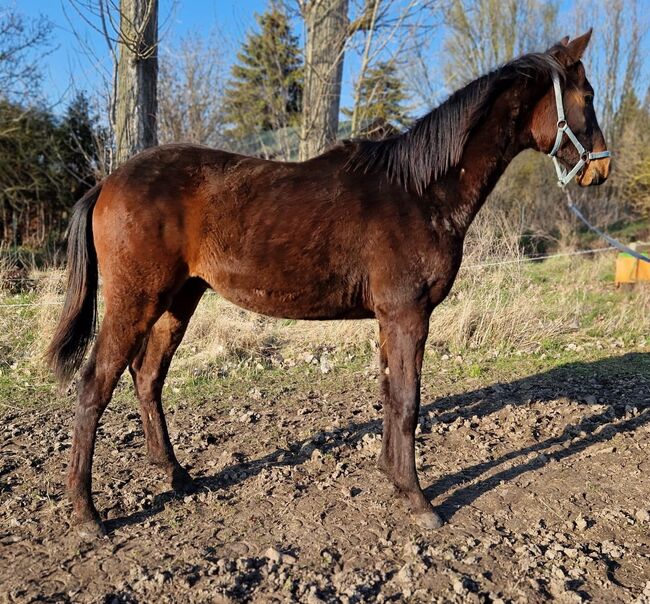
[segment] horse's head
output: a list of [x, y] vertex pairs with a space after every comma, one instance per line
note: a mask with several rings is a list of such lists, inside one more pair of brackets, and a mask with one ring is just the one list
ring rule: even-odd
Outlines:
[[[565, 70], [566, 78], [559, 82], [564, 118], [558, 115], [558, 106], [555, 89], [552, 85], [533, 110], [531, 124], [531, 133], [537, 149], [554, 155], [569, 173], [583, 158], [584, 164], [575, 175], [579, 186], [600, 185], [607, 179], [610, 169], [610, 157], [600, 157], [607, 149], [604, 137], [598, 123], [593, 104], [594, 91], [586, 76], [585, 69], [581, 59], [591, 37], [592, 31], [586, 33], [570, 41], [568, 36], [552, 47], [547, 52], [556, 59]], [[578, 140], [579, 146], [572, 142], [569, 129]], [[558, 131], [565, 123], [567, 127], [558, 139]], [[580, 145], [584, 148], [581, 154]]]

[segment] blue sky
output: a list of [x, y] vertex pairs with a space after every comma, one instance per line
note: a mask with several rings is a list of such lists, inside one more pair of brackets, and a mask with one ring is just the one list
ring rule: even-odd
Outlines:
[[[93, 30], [72, 7], [69, 0], [24, 0], [13, 4], [17, 10], [30, 17], [46, 16], [54, 23], [53, 50], [44, 60], [43, 81], [43, 92], [51, 103], [67, 99], [73, 89], [91, 91], [101, 84], [100, 68], [97, 64], [97, 57], [104, 59], [108, 52], [102, 36]], [[206, 37], [212, 33], [221, 32], [231, 43], [226, 48], [242, 40], [253, 21], [252, 16], [254, 12], [263, 12], [267, 4], [266, 0], [160, 0], [161, 47], [163, 51], [188, 33], [193, 32]], [[78, 36], [83, 37], [83, 44], [79, 41]]]
[[[72, 7], [71, 0], [0, 0], [0, 5], [12, 5], [20, 12], [31, 17], [46, 15], [54, 24], [53, 47], [50, 53], [43, 61], [43, 94], [56, 113], [61, 110], [75, 91], [84, 90], [91, 93], [104, 85], [109, 71], [108, 51], [101, 35], [90, 27]], [[254, 24], [253, 13], [264, 12], [269, 0], [160, 0], [161, 52], [168, 52], [184, 36], [192, 32], [204, 37], [214, 34], [220, 37], [226, 64], [231, 64], [235, 54], [246, 34]], [[342, 106], [351, 105], [351, 84], [359, 59], [352, 53], [346, 53]], [[560, 27], [566, 24], [566, 33], [574, 34], [573, 7], [575, 0], [559, 0]], [[442, 31], [437, 29], [430, 52], [440, 43]], [[296, 22], [296, 34], [302, 35], [301, 24]], [[649, 40], [647, 36], [644, 46], [650, 52]], [[607, 0], [589, 0], [597, 5]], [[432, 60], [431, 70], [436, 70], [436, 61]], [[599, 24], [594, 22], [597, 37]], [[640, 7], [649, 0], [640, 0]], [[415, 113], [422, 111], [421, 107], [416, 109]]]

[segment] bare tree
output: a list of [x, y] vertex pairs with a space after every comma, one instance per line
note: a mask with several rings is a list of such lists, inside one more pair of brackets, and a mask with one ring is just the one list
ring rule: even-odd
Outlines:
[[146, 148], [157, 144], [156, 124], [158, 57], [157, 49], [158, 23], [158, 0], [120, 0], [119, 57], [117, 70], [115, 104], [115, 127], [116, 159], [118, 164]]
[[593, 38], [590, 51], [586, 57], [587, 69], [596, 90], [595, 103], [601, 124], [610, 139], [621, 133], [615, 131], [615, 118], [621, 102], [634, 90], [638, 88], [645, 56], [642, 43], [647, 33], [649, 22], [647, 15], [642, 12], [642, 4], [637, 0], [612, 0], [606, 5], [599, 4], [589, 5], [583, 0], [576, 2], [576, 31], [583, 31], [592, 23], [600, 23]]
[[[79, 31], [74, 30], [78, 43], [85, 53], [93, 58], [103, 77], [103, 101], [109, 116], [110, 135], [114, 142], [115, 154], [108, 161], [107, 172], [139, 151], [156, 143], [157, 82], [159, 33], [158, 29], [158, 0], [67, 0], [68, 4], [81, 20], [104, 38], [108, 52], [109, 61], [89, 45]], [[74, 29], [74, 21], [68, 16], [68, 20]], [[170, 15], [176, 3], [172, 0]]]
[[39, 61], [48, 51], [52, 28], [52, 23], [44, 17], [29, 20], [19, 13], [11, 9], [0, 9], [0, 97], [7, 98], [33, 92], [39, 80]]
[[207, 42], [193, 34], [181, 41], [180, 45], [161, 55], [160, 62], [157, 123], [159, 141], [163, 143], [184, 141], [222, 147], [224, 122], [223, 105], [223, 87], [225, 67], [222, 60], [223, 54], [222, 49], [213, 41]]
[[540, 0], [451, 0], [445, 19], [449, 32], [444, 45], [447, 57], [445, 73], [447, 84], [452, 88], [477, 77], [520, 54], [541, 48], [555, 41], [557, 34], [555, 30], [557, 10], [555, 2]]
[[352, 136], [358, 136], [365, 127], [362, 121], [362, 107], [373, 101], [372, 97], [373, 93], [367, 87], [367, 77], [369, 73], [385, 68], [399, 70], [399, 80], [403, 79], [404, 69], [420, 50], [437, 26], [435, 17], [440, 7], [440, 0], [363, 0], [363, 5], [359, 11], [360, 16], [351, 23], [350, 35], [360, 32], [361, 45], [352, 42], [349, 46], [349, 50], [353, 51], [360, 46], [360, 65], [354, 79], [353, 90], [353, 105], [350, 128]]
[[369, 17], [368, 22], [359, 72], [354, 89], [354, 104], [351, 119], [351, 132], [353, 136], [358, 132], [359, 126], [359, 109], [361, 102], [361, 97], [362, 87], [365, 75], [371, 62], [371, 55], [373, 38], [377, 27], [378, 19], [380, 15], [379, 11], [382, 0], [367, 0], [367, 5]]
[[299, 4], [305, 24], [305, 73], [303, 97], [303, 110], [300, 149], [300, 159], [307, 159], [321, 152], [336, 139], [338, 124], [345, 44], [350, 34], [350, 25], [348, 15], [348, 0], [299, 0]]

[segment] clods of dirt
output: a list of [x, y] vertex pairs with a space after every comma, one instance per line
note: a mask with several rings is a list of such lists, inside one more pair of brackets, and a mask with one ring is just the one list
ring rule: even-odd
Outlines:
[[146, 461], [143, 432], [134, 407], [114, 405], [103, 420], [95, 456], [94, 485], [96, 504], [106, 519], [109, 537], [90, 544], [79, 540], [68, 525], [69, 508], [63, 492], [73, 410], [67, 403], [38, 412], [34, 408], [4, 411], [0, 436], [0, 602], [123, 602], [419, 602], [650, 602], [650, 374], [619, 376], [607, 369], [607, 359], [585, 365], [588, 379], [569, 381], [575, 370], [555, 370], [471, 389], [469, 382], [441, 385], [426, 380], [417, 441], [420, 482], [447, 522], [439, 531], [426, 532], [410, 522], [407, 508], [374, 465], [381, 443], [380, 412], [364, 375], [323, 369], [326, 390], [317, 400], [296, 388], [271, 404], [266, 396], [246, 396], [232, 401], [233, 413], [216, 413], [208, 401], [177, 405], [167, 416], [178, 456], [197, 479], [199, 491], [185, 496], [169, 492], [159, 472]]

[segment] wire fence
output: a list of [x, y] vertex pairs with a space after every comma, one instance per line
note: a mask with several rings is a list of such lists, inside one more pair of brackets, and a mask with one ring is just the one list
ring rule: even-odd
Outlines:
[[[578, 256], [596, 254], [609, 251], [616, 251], [610, 246], [600, 248], [592, 249], [528, 257], [507, 259], [495, 261], [491, 261], [461, 266], [460, 270], [467, 270], [483, 268], [488, 268], [514, 264], [529, 263], [556, 258]], [[35, 302], [0, 303], [0, 308], [18, 309], [32, 307], [60, 306], [63, 301], [42, 301]], [[6, 278], [2, 282], [27, 282], [36, 280], [29, 278]], [[217, 295], [212, 291], [207, 291], [206, 295]]]

